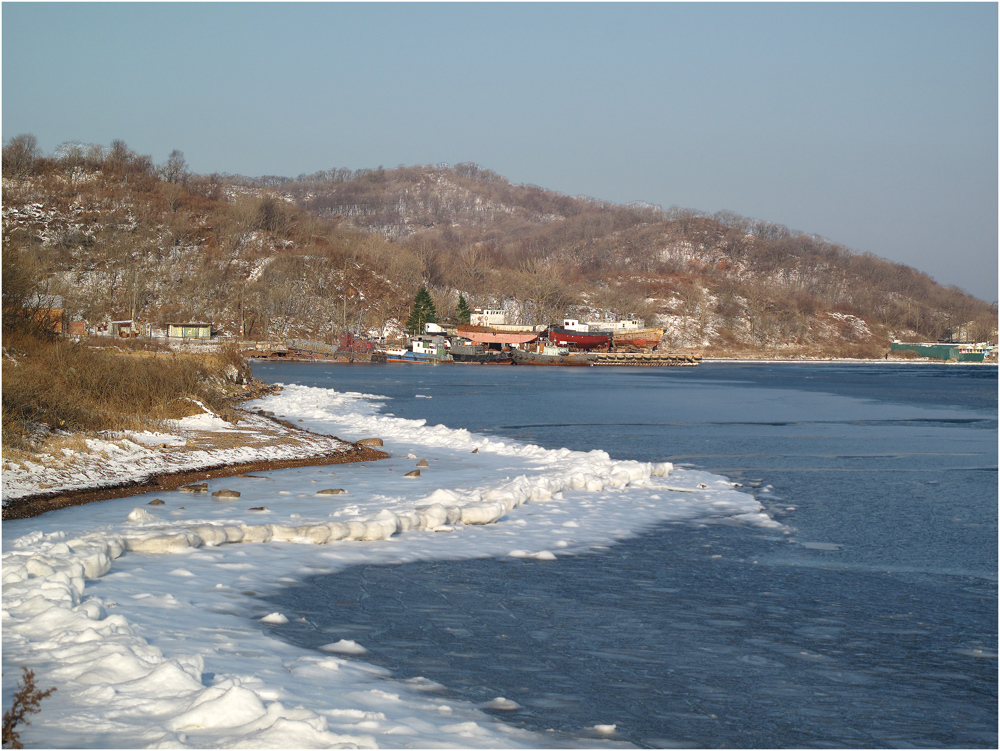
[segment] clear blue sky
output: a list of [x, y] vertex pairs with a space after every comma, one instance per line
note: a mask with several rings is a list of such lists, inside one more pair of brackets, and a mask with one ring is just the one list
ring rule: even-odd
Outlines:
[[182, 150], [192, 171], [291, 176], [330, 168], [476, 162], [514, 181], [623, 203], [636, 200], [713, 212], [723, 209], [789, 226], [917, 268], [991, 302], [998, 298], [998, 7], [996, 3], [635, 3], [402, 3], [2, 3], [2, 136], [33, 133], [46, 154], [65, 141], [107, 144], [117, 138], [162, 164], [172, 149]]

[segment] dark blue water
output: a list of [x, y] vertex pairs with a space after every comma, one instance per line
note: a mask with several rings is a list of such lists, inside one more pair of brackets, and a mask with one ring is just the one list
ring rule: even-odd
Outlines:
[[515, 559], [361, 567], [281, 593], [278, 605], [308, 618], [275, 630], [285, 638], [312, 648], [338, 638], [357, 638], [373, 651], [369, 658], [404, 678], [421, 675], [443, 683], [458, 697], [481, 702], [502, 694], [524, 708], [502, 716], [506, 722], [581, 738], [593, 724], [617, 723], [618, 739], [644, 746], [757, 747], [997, 747], [997, 368], [920, 365], [747, 365], [706, 363], [694, 369], [538, 369], [479, 366], [333, 366], [267, 363], [254, 368], [263, 379], [382, 394], [390, 413], [556, 447], [607, 450], [613, 457], [675, 462], [713, 471], [752, 487], [769, 512], [793, 531], [790, 537], [735, 527], [666, 527], [604, 550], [565, 558], [543, 567]]

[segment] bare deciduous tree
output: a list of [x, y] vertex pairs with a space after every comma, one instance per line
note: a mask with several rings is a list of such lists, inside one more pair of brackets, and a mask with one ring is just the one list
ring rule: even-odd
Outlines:
[[2, 155], [2, 167], [4, 176], [13, 178], [22, 179], [32, 174], [40, 155], [37, 139], [33, 134], [21, 134], [11, 138], [3, 148]]
[[165, 165], [161, 170], [163, 179], [169, 183], [180, 184], [184, 184], [188, 177], [187, 163], [182, 152], [175, 149], [170, 154]]

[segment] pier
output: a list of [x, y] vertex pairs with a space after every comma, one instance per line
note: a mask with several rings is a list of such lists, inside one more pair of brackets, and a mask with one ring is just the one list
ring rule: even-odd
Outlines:
[[701, 360], [703, 356], [695, 354], [661, 353], [629, 352], [597, 352], [588, 354], [588, 359], [593, 366], [643, 366], [656, 367], [679, 366], [696, 366]]

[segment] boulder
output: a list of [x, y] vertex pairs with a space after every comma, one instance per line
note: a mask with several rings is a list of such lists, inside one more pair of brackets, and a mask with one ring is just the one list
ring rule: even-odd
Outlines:
[[325, 496], [345, 494], [348, 492], [342, 488], [330, 489], [324, 489], [317, 492], [315, 496]]
[[410, 478], [414, 477], [418, 477], [422, 476], [420, 470], [414, 470], [405, 474], [404, 477]]
[[230, 499], [239, 498], [241, 494], [237, 491], [232, 490], [228, 489], [221, 489], [213, 493], [212, 492], [212, 497]]
[[378, 438], [368, 438], [357, 441], [357, 445], [363, 446], [376, 447], [380, 447], [384, 445], [382, 439]]

